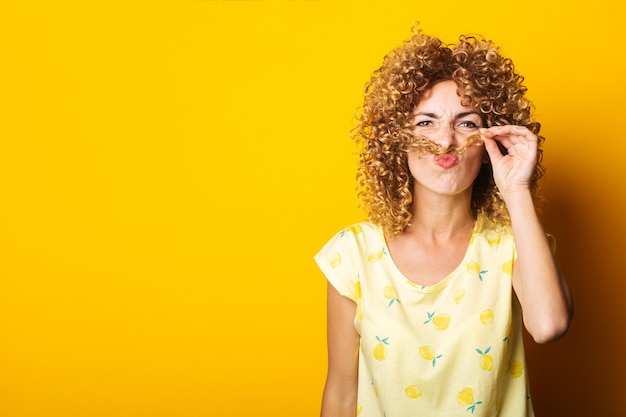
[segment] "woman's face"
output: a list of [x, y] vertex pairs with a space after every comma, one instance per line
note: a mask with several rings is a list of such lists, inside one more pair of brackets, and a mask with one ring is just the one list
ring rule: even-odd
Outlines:
[[471, 187], [480, 170], [485, 152], [483, 145], [466, 147], [465, 151], [457, 151], [456, 148], [464, 144], [469, 137], [479, 133], [479, 128], [483, 127], [481, 116], [475, 109], [463, 105], [460, 98], [457, 94], [457, 84], [453, 81], [443, 81], [434, 85], [422, 95], [422, 99], [414, 110], [414, 134], [428, 139], [443, 148], [451, 148], [449, 152], [440, 155], [426, 154], [412, 151], [408, 152], [408, 164], [410, 172], [414, 179], [414, 188], [416, 192], [428, 191], [444, 195], [456, 195], [467, 192], [471, 193]]

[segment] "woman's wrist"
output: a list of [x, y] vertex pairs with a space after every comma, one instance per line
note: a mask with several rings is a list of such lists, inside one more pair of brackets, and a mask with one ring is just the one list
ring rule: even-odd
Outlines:
[[519, 213], [524, 214], [528, 213], [529, 208], [534, 212], [534, 203], [533, 199], [532, 194], [529, 188], [525, 189], [521, 189], [501, 194], [503, 199], [504, 200], [510, 215], [512, 217]]

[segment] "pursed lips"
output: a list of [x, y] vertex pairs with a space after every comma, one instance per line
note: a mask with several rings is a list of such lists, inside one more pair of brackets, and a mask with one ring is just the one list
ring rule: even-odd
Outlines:
[[435, 164], [445, 169], [451, 168], [455, 166], [459, 163], [459, 156], [455, 153], [451, 152], [446, 154], [440, 155], [436, 155], [434, 158]]

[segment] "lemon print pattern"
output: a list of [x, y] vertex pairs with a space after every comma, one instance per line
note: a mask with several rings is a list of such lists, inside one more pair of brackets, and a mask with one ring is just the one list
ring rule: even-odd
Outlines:
[[412, 399], [416, 399], [422, 396], [422, 390], [419, 386], [415, 385], [408, 385], [410, 386], [406, 387], [405, 392], [406, 396]]
[[489, 371], [491, 371], [492, 367], [493, 367], [494, 361], [491, 355], [489, 355], [490, 349], [491, 351], [491, 346], [489, 347], [483, 351], [477, 348], [476, 349], [477, 352], [481, 355], [480, 358], [479, 363], [482, 369]]
[[486, 309], [480, 313], [480, 321], [485, 325], [491, 324], [494, 320], [495, 317], [493, 311], [489, 309]]
[[[516, 257], [514, 237], [508, 228], [492, 234], [496, 227], [485, 217], [477, 226], [464, 260], [454, 274], [454, 278], [435, 288], [410, 281], [396, 269], [380, 227], [364, 223], [345, 228], [342, 237], [335, 233], [332, 242], [316, 255], [316, 260], [331, 283], [346, 297], [356, 301], [355, 323], [362, 336], [358, 396], [353, 415], [365, 416], [371, 413], [391, 416], [401, 414], [404, 407], [418, 407], [421, 415], [436, 416], [444, 413], [468, 416], [502, 413], [512, 409], [521, 410], [519, 414], [530, 415], [532, 404], [527, 399], [527, 376], [522, 347], [522, 320], [510, 320], [519, 317], [519, 305], [511, 301], [511, 273]], [[464, 335], [460, 346], [457, 342], [458, 332]], [[442, 404], [447, 404], [448, 410], [441, 411]], [[438, 387], [436, 393], [430, 391], [432, 386]], [[383, 321], [393, 319], [393, 325]], [[413, 332], [402, 332], [409, 327]], [[406, 337], [406, 343], [397, 337]]]
[[454, 301], [456, 304], [460, 304], [465, 296], [466, 291], [464, 290], [466, 289], [460, 289], [455, 292], [453, 296]]
[[495, 230], [493, 230], [485, 234], [485, 238], [487, 242], [490, 246], [495, 246], [500, 244], [501, 242], [501, 236], [499, 232]]
[[348, 227], [340, 232], [340, 236], [343, 237], [347, 232], [351, 232], [355, 235], [360, 235], [358, 234], [362, 233], [362, 228], [360, 224], [356, 224]]
[[335, 255], [330, 258], [330, 264], [332, 268], [336, 268], [340, 265], [342, 261], [342, 257], [340, 253], [336, 253]]
[[442, 331], [447, 329], [450, 323], [451, 319], [450, 315], [446, 313], [442, 313], [435, 315], [435, 311], [431, 313], [427, 312], [427, 320], [422, 324], [432, 323], [438, 331]]
[[390, 300], [387, 307], [391, 307], [394, 303], [395, 302], [400, 303], [399, 297], [396, 288], [393, 286], [386, 286], [384, 289], [383, 294], [386, 299]]
[[378, 343], [373, 350], [373, 355], [375, 359], [380, 361], [384, 361], [387, 357], [388, 352], [387, 345], [389, 345], [388, 338], [389, 337], [382, 339], [377, 336], [376, 337]]
[[385, 248], [382, 248], [382, 249], [376, 252], [373, 252], [368, 255], [368, 261], [372, 263], [377, 262], [382, 259], [383, 256], [386, 255], [386, 251]]
[[470, 387], [464, 387], [457, 395], [457, 400], [460, 405], [467, 407], [465, 411], [471, 411], [473, 415], [476, 408], [476, 406], [482, 404], [482, 401], [475, 401], [474, 397], [476, 392]]
[[518, 378], [522, 376], [523, 374], [523, 366], [521, 362], [517, 360], [512, 360], [509, 364], [509, 374], [510, 374], [512, 378]]
[[483, 281], [484, 274], [485, 274], [490, 271], [486, 270], [482, 270], [480, 266], [477, 262], [471, 262], [466, 265], [466, 271], [472, 274], [476, 274], [480, 280], [481, 281]]
[[514, 261], [515, 260], [511, 260], [506, 262], [502, 265], [502, 272], [507, 275], [510, 276], [512, 276]]
[[435, 351], [429, 346], [424, 346], [420, 347], [419, 352], [423, 359], [428, 360], [426, 361], [431, 361], [432, 365], [433, 369], [434, 368], [436, 364], [438, 359], [439, 359], [444, 355], [438, 354], [440, 355], [436, 355]]
[[355, 282], [354, 287], [355, 285], [355, 297], [358, 299], [362, 298], [362, 290], [360, 280], [360, 276], [356, 275], [359, 279]]

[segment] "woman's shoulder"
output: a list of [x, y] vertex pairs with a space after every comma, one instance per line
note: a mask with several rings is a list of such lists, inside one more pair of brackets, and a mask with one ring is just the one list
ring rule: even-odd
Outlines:
[[370, 252], [369, 248], [381, 246], [382, 228], [369, 222], [360, 222], [349, 225], [333, 235], [314, 257], [314, 258], [327, 277], [348, 277], [353, 278], [356, 265]]
[[472, 240], [474, 243], [479, 242], [487, 243], [490, 247], [508, 241], [513, 241], [513, 235], [511, 225], [496, 222], [490, 219], [485, 214], [479, 214], [476, 223]]
[[373, 242], [378, 242], [383, 236], [381, 227], [368, 221], [364, 221], [355, 223], [343, 228], [334, 234], [325, 246], [328, 247], [342, 247], [346, 248], [353, 247], [358, 247]]
[[371, 235], [377, 235], [377, 236], [381, 233], [382, 229], [380, 226], [376, 225], [371, 222], [367, 221], [362, 221], [350, 225], [339, 231], [338, 235], [341, 237], [351, 234], [356, 237], [360, 236], [363, 237], [367, 237]]
[[512, 234], [512, 229], [510, 224], [497, 222], [491, 219], [485, 214], [479, 213], [477, 217], [475, 228], [475, 232], [478, 233], [488, 234], [493, 233], [504, 235]]

